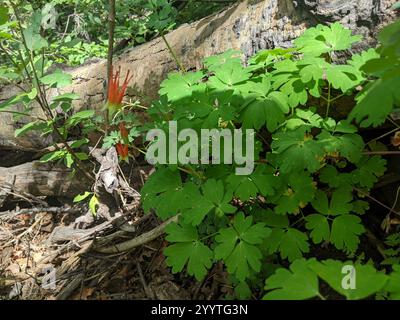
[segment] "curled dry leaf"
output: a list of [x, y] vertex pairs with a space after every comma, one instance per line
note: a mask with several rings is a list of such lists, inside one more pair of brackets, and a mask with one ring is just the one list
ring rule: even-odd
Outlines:
[[394, 135], [391, 140], [392, 145], [396, 147], [400, 147], [400, 131], [397, 131]]

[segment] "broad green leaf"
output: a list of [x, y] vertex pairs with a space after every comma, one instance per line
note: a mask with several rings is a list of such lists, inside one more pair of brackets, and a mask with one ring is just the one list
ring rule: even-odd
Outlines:
[[[145, 212], [148, 213], [152, 209], [157, 209], [156, 212], [161, 218], [165, 219], [176, 214], [178, 212], [171, 212], [178, 206], [180, 206], [173, 197], [180, 197], [179, 201], [182, 201], [182, 197], [185, 197], [185, 194], [192, 194], [193, 192], [198, 193], [198, 189], [194, 188], [195, 190], [190, 186], [186, 189], [182, 189], [182, 183], [180, 175], [178, 171], [173, 171], [166, 167], [162, 168], [159, 168], [156, 172], [152, 174], [146, 182], [141, 191], [142, 199], [142, 205]], [[181, 192], [176, 192], [179, 190], [185, 190]], [[191, 192], [186, 192], [188, 190]]]
[[351, 30], [344, 28], [340, 23], [336, 22], [329, 26], [319, 25], [315, 27], [309, 28], [298, 38], [294, 41], [295, 45], [299, 47], [299, 51], [307, 55], [311, 55], [317, 57], [324, 53], [329, 53], [335, 51], [340, 51], [350, 49], [352, 44], [362, 39], [361, 36], [351, 36]]
[[64, 150], [60, 150], [56, 151], [50, 152], [42, 156], [39, 161], [42, 162], [46, 162], [55, 161], [63, 158], [68, 152]]
[[346, 92], [354, 88], [360, 84], [365, 79], [360, 71], [356, 68], [350, 65], [330, 65], [326, 70], [325, 76], [327, 80], [331, 85], [335, 89], [339, 89], [343, 92]]
[[393, 300], [400, 300], [400, 265], [394, 265], [392, 266], [393, 270], [394, 271], [390, 274], [388, 283], [387, 284], [384, 289], [384, 290], [389, 292], [390, 294], [390, 299]]
[[27, 93], [21, 93], [10, 98], [4, 102], [0, 103], [0, 110], [10, 107], [19, 103], [27, 103], [31, 101], [31, 99], [29, 98]]
[[339, 173], [335, 167], [331, 165], [327, 165], [320, 171], [320, 175], [319, 177], [320, 181], [327, 184], [331, 187], [336, 188], [343, 186], [349, 186], [353, 184], [353, 178], [351, 173]]
[[183, 212], [183, 217], [185, 222], [195, 225], [199, 225], [210, 211], [214, 209], [216, 213], [220, 216], [227, 213], [232, 213], [236, 211], [236, 208], [228, 203], [232, 200], [232, 196], [230, 192], [225, 192], [223, 183], [221, 180], [209, 179], [202, 187], [203, 194], [197, 197], [193, 197], [190, 202], [190, 207]]
[[399, 95], [399, 93], [396, 88], [400, 87], [400, 73], [399, 76], [384, 81], [383, 79], [379, 79], [374, 82], [369, 84], [365, 89], [364, 93], [360, 95], [356, 105], [350, 113], [349, 115], [349, 119], [355, 119], [360, 125], [362, 127], [374, 126], [375, 127], [383, 123], [388, 115], [390, 114], [393, 109], [395, 102], [395, 97]]
[[67, 102], [74, 100], [79, 99], [79, 95], [78, 95], [74, 93], [65, 93], [52, 98], [52, 101], [69, 101]]
[[166, 239], [171, 242], [176, 242], [173, 244], [168, 246], [164, 251], [164, 253], [167, 257], [166, 261], [167, 265], [172, 267], [172, 272], [174, 273], [181, 272], [187, 264], [187, 271], [189, 275], [193, 275], [198, 281], [202, 280], [207, 273], [207, 270], [212, 266], [212, 251], [198, 239], [198, 234], [196, 228], [188, 225], [181, 226], [173, 223], [166, 228], [167, 235]]
[[89, 139], [85, 138], [79, 140], [77, 140], [70, 144], [70, 147], [74, 149], [77, 148], [81, 147], [81, 146], [86, 144], [89, 143]]
[[277, 195], [270, 200], [277, 205], [275, 208], [275, 213], [282, 214], [290, 213], [297, 214], [299, 211], [299, 209], [305, 207], [314, 197], [315, 191], [315, 187], [312, 178], [306, 172], [296, 173], [291, 174], [288, 178], [286, 190], [282, 190], [281, 194], [277, 193]]
[[41, 127], [43, 123], [44, 122], [39, 121], [36, 121], [25, 124], [22, 128], [16, 129], [14, 133], [15, 137], [19, 137], [25, 134], [30, 131], [35, 130]]
[[364, 64], [370, 60], [379, 58], [379, 55], [376, 50], [377, 49], [371, 48], [369, 50], [363, 51], [359, 54], [354, 54], [348, 62], [348, 63], [358, 69], [360, 69]]
[[[363, 265], [359, 263], [337, 261], [329, 259], [321, 262], [314, 261], [309, 263], [309, 267], [322, 279], [330, 285], [334, 290], [343, 295], [349, 300], [357, 300], [366, 298], [382, 289], [386, 283], [388, 279], [386, 275], [375, 270], [375, 268], [371, 265]], [[350, 287], [352, 281], [346, 281], [346, 277], [355, 276], [355, 288]], [[347, 272], [343, 267], [348, 266], [350, 267]], [[352, 275], [348, 273], [353, 272]], [[354, 268], [353, 270], [349, 269]]]
[[327, 131], [323, 130], [316, 138], [320, 143], [325, 152], [331, 154], [336, 155], [334, 154], [340, 155], [339, 154], [348, 159], [351, 163], [356, 163], [360, 160], [364, 146], [364, 142], [360, 135], [356, 134], [345, 134], [337, 135], [331, 134]]
[[67, 125], [70, 126], [74, 126], [78, 124], [84, 120], [91, 118], [95, 115], [95, 111], [93, 110], [82, 110], [84, 111], [80, 111], [71, 116], [67, 121]]
[[204, 76], [202, 72], [197, 72], [193, 73], [188, 73], [184, 74], [178, 73], [172, 73], [168, 75], [168, 78], [161, 83], [159, 93], [161, 95], [167, 95], [169, 101], [175, 101], [191, 96], [192, 92], [196, 85]]
[[328, 199], [326, 192], [319, 190], [316, 193], [315, 198], [312, 202], [312, 206], [320, 213], [327, 215], [339, 215], [349, 213], [353, 208], [352, 204], [349, 203], [353, 200], [352, 189], [347, 186], [343, 186], [333, 192], [329, 204]]
[[243, 282], [250, 274], [250, 269], [258, 272], [260, 271], [262, 254], [258, 246], [262, 243], [263, 239], [269, 236], [271, 230], [262, 223], [253, 224], [251, 217], [245, 217], [243, 213], [241, 212], [235, 216], [232, 227], [223, 229], [221, 229], [216, 237], [216, 241], [219, 243], [215, 249], [215, 259], [222, 259], [227, 267], [229, 273], [235, 274], [236, 278]]
[[0, 26], [4, 24], [8, 21], [9, 15], [8, 8], [4, 5], [0, 5]]
[[330, 227], [327, 219], [325, 216], [318, 214], [312, 214], [307, 216], [306, 217], [306, 228], [310, 230], [311, 230], [310, 236], [315, 244], [318, 244], [324, 241], [329, 241], [330, 239]]
[[276, 91], [269, 93], [267, 97], [263, 99], [258, 99], [248, 105], [244, 110], [241, 115], [241, 119], [243, 123], [243, 128], [253, 128], [259, 130], [262, 126], [266, 125], [267, 129], [271, 132], [275, 131], [278, 126], [283, 123], [286, 114], [289, 110], [287, 99], [284, 94]]
[[361, 223], [361, 219], [357, 216], [348, 214], [340, 215], [333, 220], [331, 234], [331, 241], [337, 249], [342, 250], [350, 254], [355, 252], [358, 246], [359, 242], [359, 237], [365, 230]]
[[288, 259], [289, 261], [293, 261], [303, 256], [303, 253], [309, 253], [309, 248], [308, 239], [306, 234], [296, 229], [292, 228], [288, 228], [285, 232], [281, 240], [279, 247], [280, 254], [283, 259]]
[[[320, 168], [324, 153], [323, 149], [320, 143], [314, 140], [312, 136], [306, 133], [306, 127], [301, 127], [296, 130], [276, 133], [273, 137], [272, 148], [274, 153], [278, 154], [275, 160], [279, 164], [280, 168], [283, 173], [296, 172], [306, 169], [312, 173], [316, 171]], [[292, 160], [296, 158], [296, 162]]]
[[99, 201], [95, 194], [94, 193], [89, 202], [89, 208], [93, 215], [96, 216], [97, 212], [97, 208], [99, 204]]
[[215, 68], [222, 67], [225, 65], [230, 64], [240, 64], [241, 62], [241, 57], [243, 53], [240, 51], [231, 49], [221, 54], [205, 58], [204, 61], [205, 66], [210, 70], [214, 70]]
[[299, 259], [294, 261], [291, 265], [289, 270], [282, 268], [275, 271], [275, 273], [266, 280], [265, 290], [269, 290], [263, 298], [265, 300], [300, 300], [309, 299], [320, 295], [319, 292], [318, 278], [315, 272], [310, 269], [307, 261], [303, 259]]
[[46, 39], [41, 36], [40, 34], [35, 32], [32, 27], [29, 27], [23, 31], [24, 36], [26, 40], [26, 42], [28, 49], [32, 51], [39, 50], [43, 49], [48, 47], [48, 43]]
[[214, 76], [210, 77], [207, 83], [209, 86], [217, 90], [229, 90], [234, 89], [235, 85], [246, 82], [250, 77], [250, 72], [244, 68], [239, 64], [228, 64], [214, 70]]
[[70, 74], [64, 73], [62, 70], [58, 69], [55, 72], [40, 78], [40, 82], [46, 85], [53, 87], [59, 88], [64, 87], [72, 83], [72, 77]]
[[366, 157], [364, 156], [357, 165], [357, 169], [352, 172], [352, 179], [354, 183], [358, 183], [359, 185], [368, 189], [371, 189], [376, 182], [378, 181], [378, 177], [382, 176], [386, 169], [386, 161], [378, 156]]
[[78, 194], [78, 195], [74, 197], [73, 202], [75, 203], [80, 202], [84, 200], [92, 194], [94, 193], [86, 191], [82, 194]]

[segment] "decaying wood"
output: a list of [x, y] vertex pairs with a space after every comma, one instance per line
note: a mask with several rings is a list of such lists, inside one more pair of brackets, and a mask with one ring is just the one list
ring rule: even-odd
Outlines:
[[[187, 70], [202, 68], [201, 62], [204, 57], [223, 52], [231, 48], [242, 50], [246, 58], [261, 49], [290, 46], [292, 40], [300, 35], [307, 27], [322, 23], [339, 21], [356, 33], [364, 36], [363, 42], [354, 49], [358, 50], [375, 44], [376, 33], [380, 27], [393, 19], [395, 15], [392, 5], [398, 0], [334, 0], [330, 1], [316, 0], [267, 0], [263, 1], [245, 1], [234, 5], [221, 12], [193, 23], [183, 25], [165, 36]], [[166, 74], [177, 67], [161, 38], [157, 38], [152, 41], [126, 51], [114, 61], [117, 66], [121, 66], [123, 70], [130, 69], [134, 76], [127, 94], [133, 97], [145, 96], [151, 98], [156, 97], [160, 82], [165, 78]], [[73, 77], [73, 84], [61, 92], [76, 92], [81, 98], [75, 105], [76, 110], [84, 108], [98, 108], [104, 103], [104, 82], [106, 75], [106, 60], [102, 60], [73, 69], [66, 69]], [[32, 133], [24, 137], [14, 138], [14, 130], [30, 120], [24, 118], [15, 123], [10, 114], [0, 113], [0, 147], [19, 149], [28, 148], [39, 149], [48, 146], [52, 141], [51, 137], [45, 140], [37, 134]], [[18, 92], [19, 88], [6, 86], [0, 89], [0, 102]], [[43, 116], [38, 107], [32, 112], [38, 116]], [[54, 90], [48, 92], [49, 99], [58, 93]]]
[[[3, 193], [3, 197], [7, 195], [7, 190], [11, 192], [15, 190], [18, 195], [18, 191], [26, 192], [35, 196], [54, 196], [71, 198], [84, 191], [87, 186], [82, 183], [82, 179], [76, 177], [72, 179], [70, 170], [62, 165], [54, 165], [37, 162], [30, 162], [10, 168], [0, 167], [0, 186], [2, 189], [6, 189]], [[1, 192], [0, 194], [0, 201], [1, 199]]]

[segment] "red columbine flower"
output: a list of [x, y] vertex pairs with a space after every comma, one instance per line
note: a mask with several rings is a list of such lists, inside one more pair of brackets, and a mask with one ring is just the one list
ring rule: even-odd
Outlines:
[[128, 145], [129, 141], [128, 137], [129, 135], [128, 131], [125, 126], [125, 124], [124, 122], [120, 122], [119, 126], [121, 138], [122, 138], [122, 143], [120, 143], [116, 144], [116, 148], [117, 152], [123, 161], [128, 159], [129, 149], [128, 150], [129, 146]]
[[127, 71], [125, 79], [121, 87], [120, 84], [120, 79], [119, 79], [121, 71], [121, 67], [120, 66], [114, 76], [113, 67], [111, 67], [111, 71], [108, 83], [108, 88], [107, 105], [111, 112], [113, 112], [117, 109], [121, 107], [122, 103], [122, 100], [124, 96], [129, 82], [133, 76], [130, 76], [130, 70]]
[[127, 160], [129, 155], [129, 152], [128, 145], [120, 143], [117, 143], [116, 145], [116, 149], [118, 154], [121, 158], [123, 160]]
[[125, 122], [120, 122], [119, 125], [120, 132], [121, 136], [124, 141], [124, 142], [128, 142], [128, 136], [129, 134], [125, 126]]

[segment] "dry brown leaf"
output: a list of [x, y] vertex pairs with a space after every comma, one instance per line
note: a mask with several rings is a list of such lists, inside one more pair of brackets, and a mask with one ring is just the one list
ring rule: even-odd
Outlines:
[[394, 135], [391, 140], [392, 145], [396, 147], [400, 147], [400, 131], [397, 131]]

